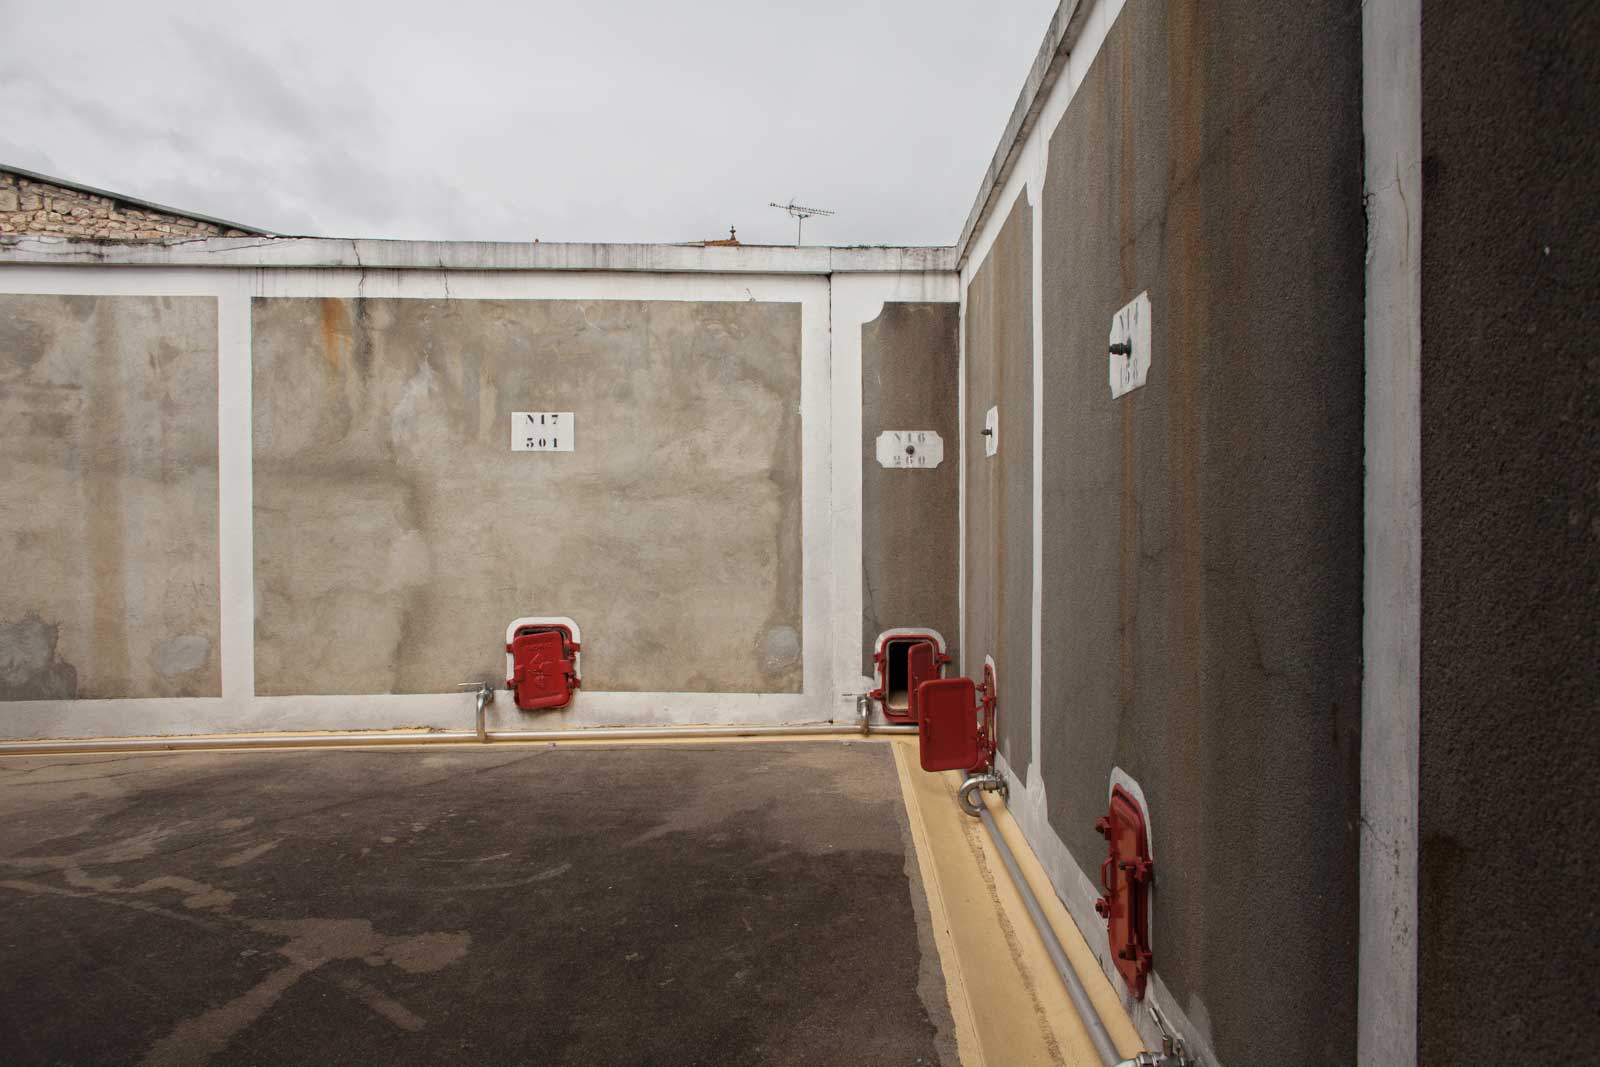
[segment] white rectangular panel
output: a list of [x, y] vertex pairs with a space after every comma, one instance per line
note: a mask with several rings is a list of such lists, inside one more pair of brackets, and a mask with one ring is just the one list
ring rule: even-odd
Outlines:
[[511, 447], [513, 451], [570, 452], [575, 450], [575, 424], [572, 412], [512, 412], [512, 438]]
[[881, 466], [888, 468], [905, 469], [929, 469], [939, 467], [943, 457], [943, 444], [941, 436], [936, 431], [920, 430], [894, 430], [881, 432], [876, 440], [876, 457]]
[[[1151, 362], [1151, 304], [1147, 290], [1116, 313], [1111, 326], [1109, 340], [1112, 350], [1108, 356], [1110, 389], [1114, 399], [1145, 385]], [[1127, 351], [1118, 351], [1125, 346]]]

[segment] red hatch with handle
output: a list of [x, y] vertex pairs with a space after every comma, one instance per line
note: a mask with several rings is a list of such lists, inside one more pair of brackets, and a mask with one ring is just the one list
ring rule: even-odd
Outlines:
[[1108, 813], [1096, 821], [1095, 828], [1108, 842], [1108, 853], [1101, 866], [1100, 881], [1104, 895], [1095, 903], [1096, 911], [1106, 920], [1109, 944], [1117, 969], [1135, 998], [1142, 999], [1152, 963], [1149, 938], [1150, 893], [1153, 882], [1153, 867], [1144, 815], [1136, 798], [1120, 784], [1113, 787]]
[[878, 637], [873, 657], [877, 685], [868, 695], [879, 704], [885, 719], [892, 723], [914, 723], [918, 721], [916, 706], [917, 689], [923, 681], [939, 678], [951, 657], [944, 651], [943, 638], [934, 631], [905, 628], [887, 631]]
[[921, 765], [925, 771], [963, 770], [976, 774], [991, 770], [995, 760], [994, 722], [996, 703], [996, 688], [993, 669], [985, 664], [983, 685], [978, 685], [966, 677], [927, 680], [918, 686], [916, 704], [919, 716], [919, 748]]
[[910, 647], [907, 654], [909, 717], [912, 722], [920, 722], [919, 691], [923, 683], [939, 678], [938, 654], [934, 645], [927, 641], [920, 641]]
[[969, 677], [924, 681], [917, 691], [917, 705], [920, 714], [919, 731], [920, 763], [924, 771], [967, 770], [979, 762], [981, 755], [977, 722], [977, 687]]
[[568, 705], [581, 684], [576, 667], [576, 654], [580, 647], [566, 627], [555, 625], [530, 625], [517, 628], [507, 647], [512, 666], [512, 675], [507, 681], [508, 688], [512, 690], [517, 707], [523, 710], [541, 710], [558, 709]]

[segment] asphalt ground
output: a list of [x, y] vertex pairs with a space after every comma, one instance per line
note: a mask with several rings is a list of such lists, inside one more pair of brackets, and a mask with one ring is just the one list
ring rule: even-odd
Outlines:
[[491, 746], [0, 758], [0, 1063], [9, 1064], [955, 1064], [953, 1029], [890, 748], [881, 742], [823, 742], [602, 746]]

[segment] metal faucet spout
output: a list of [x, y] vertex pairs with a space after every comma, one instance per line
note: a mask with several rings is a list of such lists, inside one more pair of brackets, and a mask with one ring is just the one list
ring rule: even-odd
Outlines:
[[488, 743], [489, 739], [487, 734], [485, 710], [487, 705], [494, 701], [494, 690], [490, 683], [481, 681], [458, 683], [458, 687], [465, 688], [476, 687], [475, 729], [478, 742]]

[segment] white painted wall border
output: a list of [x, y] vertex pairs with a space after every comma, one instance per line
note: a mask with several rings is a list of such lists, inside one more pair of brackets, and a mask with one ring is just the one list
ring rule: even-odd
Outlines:
[[[988, 255], [1018, 197], [1026, 194], [1033, 211], [1033, 409], [1030, 420], [1034, 443], [1033, 519], [1034, 530], [1032, 630], [1033, 668], [1030, 698], [1031, 764], [1026, 782], [1001, 758], [997, 764], [1012, 788], [1008, 805], [1057, 892], [1091, 947], [1148, 1047], [1160, 1048], [1161, 1029], [1148, 1007], [1153, 1004], [1208, 1067], [1221, 1067], [1203, 1002], [1193, 995], [1181, 1005], [1156, 972], [1151, 973], [1144, 1002], [1133, 1001], [1126, 991], [1109, 950], [1104, 923], [1093, 909], [1099, 893], [1049, 823], [1042, 750], [1042, 680], [1043, 476], [1044, 337], [1043, 240], [1046, 203], [1043, 193], [1049, 162], [1049, 142], [1124, 7], [1126, 0], [1064, 0], [1057, 15], [1075, 34], [1042, 103], [1034, 102], [1036, 117], [1022, 135], [1002, 185], [973, 216], [978, 223], [957, 250], [961, 258], [960, 282], [962, 353], [961, 387], [962, 447], [966, 447], [966, 324], [968, 287]], [[964, 461], [961, 487], [962, 663], [970, 663], [964, 582], [967, 492]]]
[[[490, 706], [489, 726], [496, 729], [666, 724], [766, 724], [826, 721], [833, 717], [833, 610], [832, 357], [830, 350], [830, 279], [825, 276], [719, 275], [620, 273], [391, 271], [42, 266], [0, 265], [0, 293], [216, 297], [218, 301], [219, 565], [222, 697], [8, 702], [0, 707], [0, 735], [22, 739], [287, 730], [360, 730], [413, 726], [461, 730], [471, 719], [473, 696], [468, 692], [347, 696], [259, 697], [254, 694], [254, 629], [250, 299], [257, 297], [353, 297], [420, 299], [584, 299], [795, 302], [801, 305], [803, 693], [796, 694], [584, 692], [561, 712], [520, 713], [507, 701]], [[851, 464], [859, 467], [858, 447], [850, 452]], [[859, 642], [859, 600], [854, 626]], [[560, 608], [529, 604], [529, 610]]]
[[[958, 298], [958, 278], [953, 272], [934, 274], [834, 274], [830, 291], [833, 365], [832, 515], [834, 600], [832, 665], [834, 678], [833, 717], [844, 722], [854, 714], [856, 697], [875, 688], [875, 680], [861, 672], [864, 594], [862, 583], [863, 554], [862, 477], [861, 459], [863, 443], [862, 327], [878, 318], [887, 302], [954, 303]], [[880, 711], [874, 709], [874, 721], [882, 721]]]
[[968, 275], [963, 271], [957, 278], [958, 299], [957, 376], [957, 440], [954, 452], [958, 472], [957, 517], [957, 617], [958, 635], [956, 667], [964, 675], [970, 676], [970, 640], [967, 616], [966, 580], [967, 572], [966, 559], [968, 504], [967, 456], [968, 446], [968, 400], [966, 383], [967, 353]]
[[[1043, 194], [1048, 166], [1049, 142], [1123, 7], [1125, 0], [1093, 0], [1075, 5], [1070, 15], [1076, 26], [1075, 41], [1013, 160], [1007, 177], [966, 246], [960, 286], [963, 352], [960, 408], [966, 413], [965, 342], [968, 287], [985, 261], [1019, 196], [1026, 196], [1032, 210], [1032, 308], [1033, 410], [1028, 414], [1033, 443], [1033, 529], [1031, 629], [1032, 673], [1027, 711], [1030, 723], [1031, 761], [1027, 783], [1014, 783], [1025, 791], [1037, 793], [1040, 809], [1045, 808], [1042, 752], [1043, 574], [1044, 360], [1043, 236], [1046, 207]], [[963, 663], [968, 658], [964, 573], [961, 589]], [[965, 564], [966, 490], [963, 464], [961, 537], [963, 569]]]
[[[218, 711], [224, 719], [231, 709], [254, 699], [255, 658], [254, 627], [253, 403], [252, 336], [250, 300], [235, 278], [224, 278], [218, 290], [218, 433], [220, 645], [223, 708]], [[74, 718], [77, 702], [59, 710]], [[9, 271], [0, 275], [0, 282], [12, 282]]]
[[[961, 272], [962, 336], [964, 345], [968, 287], [989, 253], [1018, 198], [1025, 195], [1032, 210], [1032, 362], [1033, 410], [1029, 415], [1033, 443], [1032, 494], [1033, 528], [1031, 630], [1032, 672], [1028, 707], [1031, 760], [1026, 788], [1043, 792], [1042, 709], [1043, 505], [1044, 314], [1043, 257], [1045, 205], [1044, 190], [1049, 160], [1049, 142], [1123, 7], [1125, 0], [1088, 0], [1087, 4], [1066, 0], [1056, 16], [1076, 34], [1042, 103], [1035, 103], [1037, 115], [1017, 147], [1006, 178], [962, 250], [964, 258]], [[965, 563], [965, 519], [966, 485], [962, 477], [962, 559]], [[963, 573], [962, 591], [963, 663], [967, 652]], [[965, 366], [961, 381], [965, 411]]]
[[1357, 1061], [1373, 1067], [1416, 1063], [1418, 1048], [1418, 803], [1420, 687], [1421, 473], [1421, 18], [1421, 0], [1393, 0], [1362, 5], [1364, 177], [1368, 224], [1365, 284], [1365, 429], [1363, 645]]

